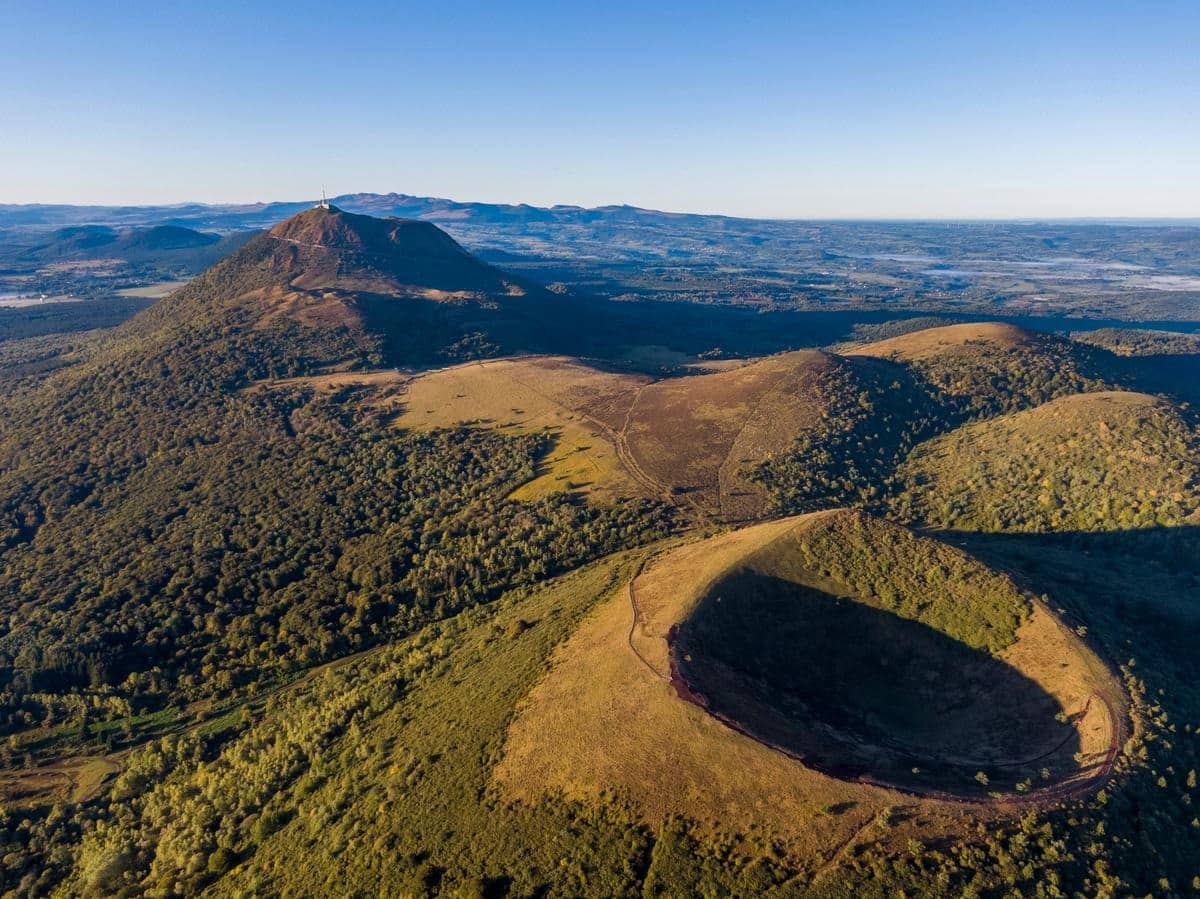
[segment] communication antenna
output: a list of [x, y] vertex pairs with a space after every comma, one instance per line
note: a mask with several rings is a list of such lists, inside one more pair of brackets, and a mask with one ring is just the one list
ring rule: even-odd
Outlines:
[[325, 186], [323, 184], [322, 189], [322, 197], [321, 201], [318, 205], [318, 208], [324, 209], [328, 210], [330, 207], [327, 199]]

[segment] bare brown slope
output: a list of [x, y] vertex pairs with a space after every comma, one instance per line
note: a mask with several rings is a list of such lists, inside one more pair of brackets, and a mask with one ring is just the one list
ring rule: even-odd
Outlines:
[[293, 286], [309, 289], [334, 287], [404, 293], [410, 292], [440, 300], [450, 295], [464, 297], [472, 293], [500, 296], [522, 296], [528, 291], [518, 280], [472, 257], [446, 233], [428, 222], [398, 219], [381, 219], [348, 213], [333, 207], [316, 207], [284, 221], [270, 230], [266, 237], [274, 242], [274, 266], [282, 273], [294, 273]]
[[326, 356], [324, 364], [345, 363], [352, 358], [374, 364], [422, 365], [541, 349], [575, 326], [571, 311], [560, 298], [475, 259], [446, 234], [430, 223], [352, 215], [332, 207], [306, 210], [256, 238], [130, 323], [130, 330], [143, 336], [162, 327], [189, 329], [217, 343], [232, 334], [260, 331], [263, 340], [285, 331], [293, 331], [291, 341], [310, 346], [335, 334], [342, 345], [350, 337], [352, 353]]
[[747, 467], [789, 447], [798, 430], [818, 425], [825, 408], [816, 384], [819, 378], [837, 364], [834, 357], [819, 351], [802, 351], [770, 357], [734, 370], [656, 382], [642, 389], [629, 411], [624, 431], [633, 460], [651, 476], [711, 511], [730, 519], [747, 519], [763, 513], [767, 499], [763, 490], [742, 476]]

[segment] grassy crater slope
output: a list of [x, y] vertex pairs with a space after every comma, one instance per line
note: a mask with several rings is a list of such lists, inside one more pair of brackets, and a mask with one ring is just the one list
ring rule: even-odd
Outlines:
[[1065, 397], [1019, 413], [972, 424], [921, 445], [899, 470], [906, 488], [896, 501], [894, 510], [911, 519], [962, 529], [1035, 531], [1066, 530], [1088, 531], [1176, 524], [1200, 520], [1200, 438], [1177, 406], [1152, 396], [1128, 392], [1102, 392]]
[[[727, 828], [764, 827], [801, 855], [834, 845], [897, 797], [896, 787], [918, 795], [926, 813], [956, 814], [961, 798], [989, 803], [998, 791], [1005, 802], [1049, 800], [1091, 789], [1108, 770], [1120, 729], [1121, 694], [1105, 667], [1044, 606], [1025, 597], [1011, 582], [954, 548], [861, 513], [837, 511], [772, 522], [680, 547], [655, 558], [631, 585], [629, 595], [603, 606], [557, 653], [549, 674], [530, 695], [513, 726], [497, 777], [513, 797], [533, 799], [549, 790], [580, 798], [615, 793], [630, 796], [650, 818], [672, 812]], [[833, 821], [821, 815], [829, 807], [857, 809], [855, 815]]]
[[990, 782], [1020, 773], [1041, 783], [1079, 774], [1073, 756], [1082, 744], [1058, 700], [1009, 657], [1021, 634], [1026, 642], [1053, 636], [1053, 626], [1041, 617], [1034, 623], [1031, 603], [1007, 580], [955, 549], [863, 514], [835, 513], [790, 530], [740, 561], [710, 584], [672, 639], [674, 668], [698, 699], [719, 718], [823, 771], [921, 790], [983, 796]]

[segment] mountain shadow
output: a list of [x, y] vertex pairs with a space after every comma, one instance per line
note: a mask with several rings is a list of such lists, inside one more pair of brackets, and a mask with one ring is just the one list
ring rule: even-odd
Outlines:
[[940, 532], [937, 536], [1008, 572], [1031, 589], [1046, 595], [1052, 607], [1066, 609], [1072, 624], [1086, 628], [1089, 641], [1098, 645], [1111, 659], [1122, 662], [1134, 657], [1138, 672], [1157, 668], [1200, 703], [1200, 658], [1195, 651], [1200, 642], [1200, 525], [1182, 525], [1099, 532], [1015, 533]]

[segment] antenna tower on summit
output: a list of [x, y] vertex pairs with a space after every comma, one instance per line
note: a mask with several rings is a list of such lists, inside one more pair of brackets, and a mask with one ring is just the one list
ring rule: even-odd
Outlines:
[[329, 201], [327, 200], [325, 187], [323, 185], [322, 190], [322, 198], [319, 204], [317, 204], [318, 208], [329, 210]]

